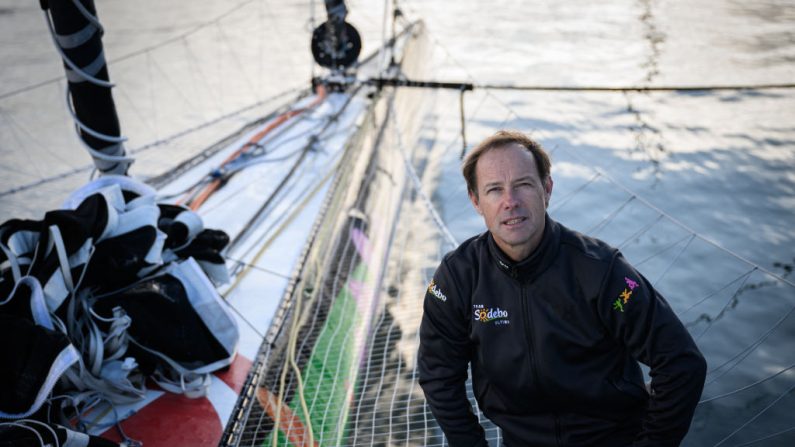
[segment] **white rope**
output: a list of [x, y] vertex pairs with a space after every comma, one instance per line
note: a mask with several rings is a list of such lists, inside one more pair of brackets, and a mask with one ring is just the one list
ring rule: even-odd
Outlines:
[[[641, 202], [649, 208], [664, 216], [673, 223], [693, 235], [718, 249], [755, 268], [792, 287], [795, 287], [795, 283], [751, 261], [739, 254], [729, 249], [724, 247], [710, 238], [698, 232], [642, 197], [599, 168], [592, 168], [616, 186], [633, 195]], [[568, 152], [587, 166], [587, 162], [575, 153]]]
[[[329, 310], [335, 305], [342, 291], [346, 286], [348, 282], [341, 284], [340, 280], [344, 276], [341, 274], [334, 274], [333, 283], [331, 288]], [[345, 325], [341, 323], [334, 326], [334, 330], [331, 334], [328, 346], [344, 346], [347, 343], [350, 331], [345, 332], [342, 342], [338, 343], [332, 342], [337, 338], [340, 331]], [[329, 347], [326, 350], [318, 376], [324, 377], [332, 349]], [[330, 394], [336, 389], [342, 356], [339, 356], [334, 371], [334, 376], [335, 380], [332, 382]], [[356, 267], [356, 263], [350, 261], [344, 274], [345, 278], [351, 278]], [[342, 247], [342, 253], [345, 253], [352, 249], [353, 242], [351, 238], [344, 238], [346, 242]], [[315, 405], [318, 401], [320, 387], [317, 387], [312, 398], [310, 412], [314, 410]], [[324, 410], [324, 418], [321, 428], [320, 439], [322, 442], [324, 435], [325, 419], [328, 413], [328, 405]], [[353, 221], [349, 221], [349, 225], [342, 230], [349, 234], [353, 227]], [[324, 334], [324, 330], [328, 326], [324, 323], [320, 328], [319, 334]], [[346, 329], [351, 329], [354, 324], [349, 324]], [[315, 320], [311, 328], [314, 329]], [[340, 247], [336, 243], [334, 247]], [[319, 278], [326, 275], [318, 275]], [[320, 305], [320, 300], [318, 299], [318, 305]], [[343, 239], [341, 236], [336, 239]], [[330, 251], [331, 254], [337, 251]], [[320, 335], [316, 336], [320, 340]], [[316, 313], [313, 318], [317, 317]], [[307, 341], [308, 337], [303, 341]]]
[[698, 343], [703, 336], [710, 330], [715, 322], [716, 321], [722, 318], [722, 317], [728, 310], [739, 294], [740, 294], [749, 278], [757, 270], [755, 267], [749, 275], [745, 276], [738, 288], [734, 292], [715, 318], [709, 319], [707, 326], [696, 338], [695, 336], [695, 341]]
[[630, 195], [627, 199], [614, 210], [601, 220], [601, 221], [594, 225], [585, 232], [587, 234], [593, 235], [597, 233], [608, 224], [628, 205], [635, 199], [635, 195]]
[[60, 447], [61, 444], [55, 430], [49, 425], [37, 420], [31, 419], [20, 419], [13, 422], [32, 424], [43, 427], [45, 429], [52, 435], [54, 443], [55, 443], [55, 447]]
[[[314, 299], [315, 310], [312, 316], [311, 323], [306, 333], [310, 334], [314, 333], [322, 303], [320, 299]], [[291, 376], [289, 384], [286, 384], [286, 371], [287, 363], [285, 362], [282, 367], [282, 373], [279, 382], [280, 396], [284, 389], [288, 389], [292, 388], [293, 378]], [[320, 261], [315, 253], [310, 258], [306, 259], [304, 263], [311, 266], [315, 270], [305, 269], [308, 272], [317, 272], [322, 271], [319, 265]], [[333, 284], [331, 288], [333, 300], [338, 292], [339, 275], [335, 275], [333, 279]], [[334, 238], [329, 253], [335, 253], [340, 249], [340, 245], [342, 238]], [[306, 287], [307, 274], [305, 274], [301, 281], [295, 288], [296, 291]], [[324, 277], [318, 274], [316, 277], [314, 285], [311, 286], [313, 290], [317, 289]], [[310, 337], [305, 337], [302, 341], [300, 348], [297, 352], [303, 352]], [[309, 317], [307, 313], [305, 317], [301, 318], [299, 322], [293, 322], [293, 324], [299, 324], [303, 326], [305, 322]], [[316, 402], [317, 390], [313, 398], [310, 413], [314, 410], [314, 406]], [[351, 243], [351, 239], [346, 239], [346, 244], [342, 250], [347, 250]], [[277, 413], [277, 416], [280, 414], [281, 404], [280, 400]], [[279, 426], [277, 418], [275, 427]], [[350, 224], [347, 230], [350, 231]], [[352, 270], [348, 271], [349, 276]]]
[[72, 0], [72, 2], [82, 15], [95, 27], [99, 30], [100, 34], [104, 34], [104, 29], [99, 21], [95, 15], [88, 11], [82, 3], [78, 0]]
[[[67, 109], [79, 129], [84, 131], [90, 135], [105, 142], [118, 144], [126, 142], [127, 138], [123, 136], [117, 136], [105, 134], [92, 129], [80, 121], [73, 106], [71, 99], [71, 93], [67, 85], [65, 96]], [[106, 160], [115, 160], [114, 156], [102, 154], [109, 158]]]
[[433, 220], [447, 241], [455, 248], [459, 245], [457, 241], [438, 213], [435, 207], [422, 188], [422, 184], [405, 150], [395, 117], [395, 112], [394, 106], [390, 101], [390, 111], [389, 115], [396, 130], [397, 147], [406, 167], [407, 173], [412, 181], [417, 192], [430, 213]]
[[[246, 0], [238, 3], [214, 18], [201, 23], [182, 34], [176, 36], [162, 41], [155, 44], [132, 52], [117, 58], [109, 60], [109, 63], [117, 63], [155, 50], [186, 38], [197, 32], [218, 22], [230, 15], [239, 11], [244, 6], [256, 0]], [[58, 82], [64, 79], [64, 75], [59, 77], [53, 78], [23, 87], [15, 90], [0, 94], [0, 100], [10, 97], [54, 83]]]
[[727, 436], [714, 445], [714, 447], [717, 447], [725, 443], [725, 442], [743, 429], [761, 416], [769, 409], [791, 392], [795, 388], [795, 384], [790, 387], [769, 404], [766, 406], [755, 415], [749, 419], [739, 427], [733, 431]]
[[697, 301], [686, 309], [677, 314], [683, 316], [691, 310], [707, 300], [712, 297], [727, 289], [735, 283], [742, 280], [744, 281], [746, 278], [756, 271], [756, 268], [752, 268], [739, 275], [734, 279], [723, 285], [720, 289], [713, 291]]
[[[397, 365], [397, 370], [395, 374], [396, 382], [393, 386], [393, 392], [389, 406], [390, 410], [388, 419], [389, 421], [389, 428], [388, 432], [389, 436], [387, 440], [387, 445], [392, 445], [392, 440], [394, 413], [397, 401], [397, 394], [398, 390], [397, 381], [399, 381], [401, 373], [402, 362], [398, 360]], [[402, 294], [402, 287], [399, 287], [402, 281], [403, 262], [409, 237], [409, 232], [406, 232], [400, 252], [400, 256], [397, 264], [395, 281], [398, 285], [397, 290], [397, 295], [395, 298], [395, 306], [400, 305]], [[389, 330], [390, 337], [392, 332], [396, 326], [397, 318], [393, 317]], [[385, 314], [388, 309], [384, 309]], [[399, 343], [399, 339], [396, 343]]]
[[766, 377], [750, 384], [730, 392], [725, 393], [718, 395], [705, 399], [699, 401], [698, 404], [699, 405], [716, 400], [731, 396], [746, 390], [754, 387], [760, 384], [768, 381], [794, 368], [795, 368], [795, 364], [791, 364], [791, 365], [787, 367], [782, 369], [774, 374]]
[[795, 307], [791, 307], [789, 311], [784, 314], [781, 318], [759, 337], [753, 342], [731, 358], [720, 365], [709, 370], [708, 375], [714, 374], [718, 371], [722, 369], [727, 365], [734, 362], [731, 366], [716, 376], [710, 379], [705, 385], [706, 386], [718, 380], [732, 370], [744, 360], [776, 330], [795, 310]]
[[753, 440], [744, 443], [735, 445], [734, 447], [743, 447], [755, 444], [790, 432], [795, 431], [795, 426], [788, 428]]
[[[204, 129], [224, 120], [235, 117], [253, 109], [301, 90], [300, 88], [294, 88], [246, 106], [195, 126], [154, 141], [134, 149], [130, 150], [130, 154], [137, 154], [168, 143], [183, 137]], [[0, 192], [0, 197], [14, 194], [28, 190], [41, 185], [66, 178], [80, 173], [87, 172], [93, 169], [95, 165], [91, 164], [76, 168], [29, 183]]]
[[[80, 67], [79, 67], [68, 57], [60, 46], [57, 40], [57, 34], [54, 29], [51, 16], [48, 11], [44, 11], [43, 13], [50, 32], [53, 43], [57, 51], [64, 62], [71, 70], [87, 81], [98, 86], [109, 88], [113, 88], [115, 85], [107, 81], [98, 78], [86, 72]], [[59, 81], [62, 78], [58, 78]]]

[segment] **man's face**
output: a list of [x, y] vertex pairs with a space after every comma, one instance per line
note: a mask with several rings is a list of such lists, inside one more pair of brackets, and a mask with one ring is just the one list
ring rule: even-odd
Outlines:
[[514, 261], [519, 261], [529, 256], [539, 243], [543, 234], [545, 222], [545, 213], [551, 194], [553, 183], [550, 176], [544, 182], [539, 176], [534, 157], [529, 151], [516, 143], [492, 149], [479, 157], [475, 170], [478, 195], [470, 193], [470, 198], [477, 211], [483, 216], [486, 225], [498, 246]]

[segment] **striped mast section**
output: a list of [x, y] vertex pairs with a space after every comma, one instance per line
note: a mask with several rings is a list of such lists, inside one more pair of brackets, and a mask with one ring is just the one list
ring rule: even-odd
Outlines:
[[133, 158], [127, 157], [123, 144], [126, 140], [121, 134], [120, 126], [111, 90], [113, 84], [109, 82], [109, 76], [102, 41], [103, 29], [97, 18], [96, 9], [92, 0], [62, 0], [58, 1], [40, 0], [41, 5], [57, 51], [62, 59], [68, 83], [66, 94], [67, 107], [74, 119], [78, 136], [92, 157], [95, 167], [102, 175], [111, 174], [126, 175]]

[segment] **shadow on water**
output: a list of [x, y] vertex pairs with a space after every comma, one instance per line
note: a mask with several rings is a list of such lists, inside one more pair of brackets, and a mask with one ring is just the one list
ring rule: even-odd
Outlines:
[[506, 120], [488, 119], [479, 119], [471, 121], [492, 129], [540, 129], [560, 131], [569, 131], [574, 132], [579, 128], [573, 124], [568, 124], [560, 122], [535, 118], [519, 117], [514, 117]]
[[795, 55], [790, 50], [795, 42], [795, 33], [791, 29], [781, 30], [779, 26], [791, 24], [795, 16], [795, 10], [791, 2], [775, 0], [750, 2], [731, 1], [728, 13], [755, 24], [757, 32], [751, 36], [730, 36], [732, 47], [748, 53], [762, 55], [752, 61], [753, 65], [768, 68], [775, 65], [787, 65], [795, 62]]

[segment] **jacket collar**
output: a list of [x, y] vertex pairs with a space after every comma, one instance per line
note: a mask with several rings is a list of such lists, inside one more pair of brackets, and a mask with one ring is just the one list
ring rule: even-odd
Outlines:
[[545, 226], [541, 241], [534, 251], [526, 258], [518, 262], [512, 260], [499, 248], [490, 232], [487, 232], [487, 243], [489, 251], [498, 268], [513, 278], [524, 282], [533, 280], [544, 271], [553, 261], [557, 254], [559, 249], [560, 233], [560, 228], [559, 224], [551, 219], [547, 214], [545, 217]]

